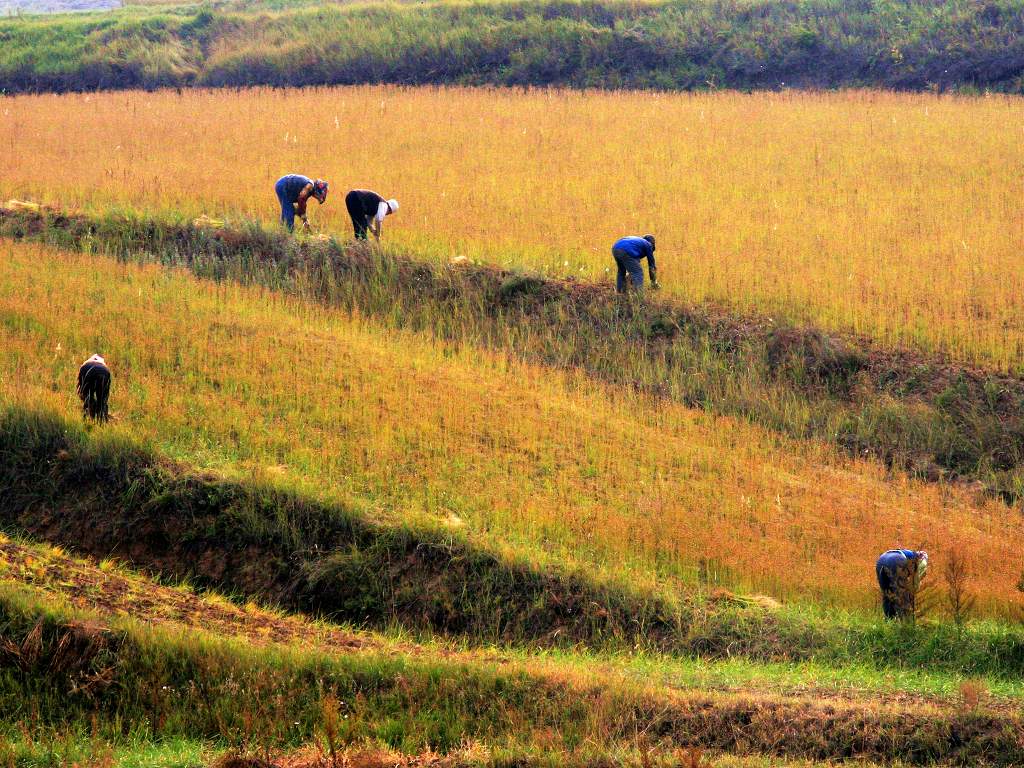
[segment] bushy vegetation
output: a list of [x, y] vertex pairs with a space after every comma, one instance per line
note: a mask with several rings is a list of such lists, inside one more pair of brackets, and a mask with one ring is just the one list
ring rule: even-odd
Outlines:
[[1024, 86], [1024, 14], [1019, 0], [966, 3], [952, 0], [762, 1], [742, 3], [696, 0], [636, 4], [553, 0], [546, 2], [305, 7], [281, 12], [214, 10], [209, 7], [153, 12], [135, 10], [105, 17], [9, 20], [0, 22], [0, 88], [11, 91], [214, 85], [218, 86], [380, 83], [431, 84], [443, 83], [681, 89], [873, 86], [913, 89], [975, 88], [1019, 92]]

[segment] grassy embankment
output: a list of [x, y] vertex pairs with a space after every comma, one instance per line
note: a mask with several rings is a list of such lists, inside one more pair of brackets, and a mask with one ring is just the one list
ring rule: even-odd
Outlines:
[[332, 5], [273, 11], [202, 7], [151, 10], [135, 8], [98, 16], [0, 19], [0, 87], [8, 91], [191, 86], [350, 84], [354, 83], [548, 85], [678, 89], [872, 86], [910, 89], [963, 88], [1021, 91], [1024, 20], [1020, 0], [967, 4], [955, 2], [781, 2], [770, 0], [739, 5], [724, 1], [678, 0], [658, 3], [536, 2]]
[[426, 765], [544, 764], [575, 765], [611, 760], [627, 765], [678, 765], [685, 747], [706, 748], [716, 757], [700, 766], [779, 766], [796, 759], [860, 758], [905, 764], [1009, 765], [1020, 759], [1022, 722], [1015, 710], [1020, 682], [978, 681], [957, 687], [957, 678], [926, 671], [880, 679], [845, 665], [830, 669], [831, 685], [794, 683], [793, 670], [767, 665], [749, 667], [738, 691], [733, 666], [711, 662], [566, 654], [528, 655], [516, 650], [472, 650], [338, 628], [153, 583], [106, 561], [98, 566], [70, 558], [62, 552], [0, 537], [0, 648], [5, 664], [0, 676], [0, 754], [26, 765], [54, 763], [192, 765], [224, 748], [264, 756], [317, 742], [326, 754], [333, 747], [357, 765], [384, 751], [393, 765], [410, 752]]
[[[159, 568], [198, 572], [205, 580], [378, 624], [395, 618], [423, 627], [495, 638], [595, 642], [634, 642], [702, 651], [751, 642], [754, 655], [812, 654], [834, 642], [825, 625], [807, 625], [800, 607], [770, 617], [771, 632], [756, 619], [748, 636], [731, 614], [703, 616], [678, 599], [697, 581], [766, 589], [777, 594], [864, 606], [875, 601], [870, 563], [891, 540], [912, 537], [930, 544], [937, 563], [955, 548], [992, 556], [974, 583], [984, 613], [1011, 614], [1016, 593], [1015, 514], [997, 502], [974, 499], [962, 491], [891, 477], [871, 462], [847, 460], [821, 446], [796, 444], [738, 422], [706, 417], [678, 405], [606, 387], [579, 373], [559, 374], [466, 345], [462, 350], [284, 297], [76, 256], [10, 246], [5, 313], [5, 398], [31, 413], [7, 417], [6, 516], [23, 527], [103, 553], [115, 550]], [[117, 364], [119, 424], [93, 438], [35, 410], [74, 411], [69, 382], [86, 349], [100, 348]], [[935, 663], [1013, 665], [1015, 638], [985, 631], [980, 660], [942, 633], [914, 647]], [[907, 654], [898, 635], [881, 634], [890, 651], [873, 646], [876, 630], [867, 625], [853, 633], [878, 658]], [[167, 466], [138, 440], [191, 465], [228, 474], [222, 482]], [[448, 291], [448, 310], [480, 299]], [[259, 263], [250, 250], [244, 264], [251, 278], [259, 276]], [[325, 276], [297, 270], [292, 277], [322, 284]], [[636, 446], [652, 446], [653, 459], [636, 456]], [[366, 281], [382, 283], [382, 273], [365, 272]], [[65, 308], [59, 316], [45, 309], [49, 301]], [[230, 541], [230, 559], [217, 553]]]

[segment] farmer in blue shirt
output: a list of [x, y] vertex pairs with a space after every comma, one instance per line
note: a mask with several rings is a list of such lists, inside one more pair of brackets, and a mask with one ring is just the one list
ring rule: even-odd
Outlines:
[[876, 562], [876, 574], [882, 594], [883, 612], [887, 619], [905, 618], [913, 616], [916, 607], [915, 600], [918, 588], [927, 570], [928, 557], [927, 552], [902, 549], [895, 549], [883, 553]]
[[291, 232], [294, 228], [294, 221], [296, 214], [301, 218], [304, 228], [308, 229], [309, 225], [306, 214], [306, 209], [309, 198], [313, 196], [321, 205], [325, 202], [328, 191], [328, 183], [320, 179], [313, 180], [303, 175], [295, 174], [290, 174], [282, 177], [275, 183], [275, 191], [281, 206], [281, 220]]
[[656, 276], [655, 249], [655, 236], [647, 234], [642, 237], [636, 236], [623, 237], [613, 245], [612, 252], [617, 268], [616, 290], [620, 293], [626, 292], [630, 281], [636, 290], [643, 288], [643, 272], [641, 262], [645, 257], [648, 261], [648, 269], [652, 286], [655, 290], [659, 287]]

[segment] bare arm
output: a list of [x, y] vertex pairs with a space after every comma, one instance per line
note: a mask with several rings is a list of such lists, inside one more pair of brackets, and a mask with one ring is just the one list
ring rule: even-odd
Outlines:
[[373, 221], [371, 225], [371, 231], [373, 232], [375, 239], [379, 242], [382, 232], [382, 227], [383, 219], [386, 213], [382, 207], [387, 204], [383, 202], [379, 202], [377, 210], [373, 218]]
[[295, 209], [297, 214], [302, 220], [308, 227], [308, 222], [306, 212], [308, 202], [313, 190], [313, 184], [307, 184], [299, 193]]

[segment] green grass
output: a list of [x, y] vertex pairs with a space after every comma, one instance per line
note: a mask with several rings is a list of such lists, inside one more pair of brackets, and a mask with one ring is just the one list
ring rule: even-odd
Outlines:
[[[889, 699], [894, 684], [855, 668], [833, 669], [842, 686], [801, 689], [800, 679], [776, 665], [708, 663], [703, 673], [692, 663], [650, 656], [630, 659], [559, 652], [540, 656], [515, 650], [481, 652], [377, 637], [365, 649], [338, 654], [297, 640], [291, 645], [256, 645], [240, 636], [212, 636], [205, 629], [173, 623], [150, 624], [121, 615], [110, 605], [104, 613], [70, 607], [59, 595], [66, 585], [50, 583], [44, 578], [25, 587], [9, 581], [0, 582], [0, 638], [7, 663], [0, 671], [0, 756], [14, 754], [20, 765], [45, 765], [86, 756], [181, 765], [224, 749], [262, 755], [324, 739], [330, 720], [337, 749], [373, 745], [412, 755], [428, 750], [456, 755], [456, 763], [576, 765], [613, 757], [634, 766], [644, 750], [661, 762], [681, 747], [696, 745], [752, 758], [715, 760], [716, 766], [777, 764], [766, 757], [818, 760], [840, 755], [919, 764], [941, 760], [978, 765], [1011, 765], [1020, 749], [1013, 740], [1023, 725], [1005, 703], [986, 699], [979, 709], [965, 709], [954, 696], [931, 701], [911, 697], [949, 685], [940, 675], [907, 676], [896, 692], [911, 699]], [[745, 690], [710, 693], [688, 687], [716, 685], [739, 682]], [[158, 605], [166, 590], [149, 592]], [[36, 548], [38, 560], [47, 564], [49, 555]], [[46, 597], [38, 590], [45, 585], [57, 591]], [[687, 668], [699, 677], [683, 681]]]
[[908, 89], [953, 88], [1021, 91], [1021, 0], [1000, 0], [981, 4], [815, 0], [802, 3], [769, 0], [740, 4], [694, 0], [649, 3], [577, 2], [531, 2], [322, 5], [267, 11], [271, 6], [196, 6], [129, 9], [100, 16], [0, 19], [0, 88], [8, 91], [187, 86], [288, 85], [376, 83], [448, 83], [678, 89], [878, 86]]
[[13, 728], [0, 726], [0, 762], [23, 768], [54, 768], [58, 766], [96, 766], [115, 765], [119, 768], [195, 768], [209, 764], [211, 756], [211, 744], [199, 740], [178, 738], [151, 740], [144, 737], [118, 736], [106, 734], [103, 738], [83, 727], [58, 729], [38, 734], [40, 738], [28, 738]]

